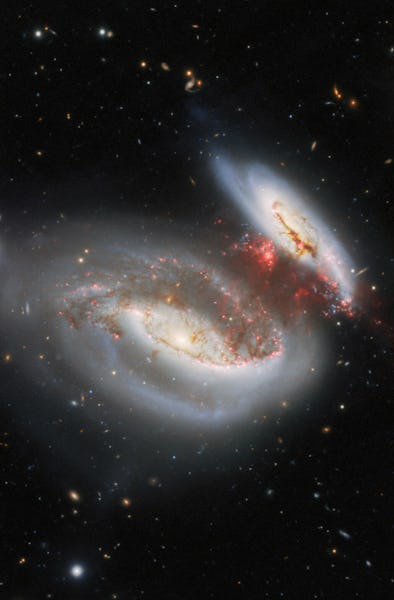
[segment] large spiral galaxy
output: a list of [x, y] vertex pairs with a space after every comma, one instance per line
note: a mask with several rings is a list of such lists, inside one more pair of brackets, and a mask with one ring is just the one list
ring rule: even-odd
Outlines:
[[[204, 236], [179, 234], [174, 228], [161, 226], [159, 231], [147, 230], [135, 225], [128, 227], [119, 223], [73, 226], [64, 224], [54, 233], [35, 235], [29, 257], [21, 247], [12, 251], [4, 265], [3, 307], [5, 316], [24, 320], [24, 326], [31, 331], [30, 351], [43, 359], [41, 363], [66, 390], [70, 383], [81, 392], [93, 385], [109, 398], [141, 411], [155, 413], [161, 418], [213, 425], [222, 424], [260, 410], [274, 400], [280, 401], [302, 391], [317, 380], [316, 366], [324, 364], [317, 320], [339, 310], [351, 314], [352, 299], [345, 255], [334, 241], [327, 243], [328, 229], [308, 220], [292, 202], [292, 196], [283, 182], [278, 193], [259, 196], [259, 184], [251, 185], [249, 179], [233, 184], [234, 170], [222, 165], [222, 177], [254, 219], [252, 226], [237, 237], [228, 235], [209, 243]], [[266, 186], [279, 181], [261, 170]], [[277, 223], [278, 231], [272, 230], [272, 223]]]

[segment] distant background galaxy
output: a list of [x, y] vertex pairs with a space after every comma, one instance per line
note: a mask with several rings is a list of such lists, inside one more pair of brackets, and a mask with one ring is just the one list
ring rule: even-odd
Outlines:
[[392, 270], [393, 96], [394, 40], [390, 2], [375, 6], [290, 7], [281, 3], [162, 3], [150, 6], [103, 2], [45, 8], [24, 2], [5, 8], [0, 225], [1, 428], [0, 432], [2, 525], [0, 589], [6, 599], [149, 599], [205, 598], [285, 599], [390, 598], [392, 594], [392, 404], [393, 392]]

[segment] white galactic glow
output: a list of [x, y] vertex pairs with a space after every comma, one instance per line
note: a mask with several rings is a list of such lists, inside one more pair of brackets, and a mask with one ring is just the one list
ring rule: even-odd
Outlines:
[[14, 330], [24, 330], [24, 340], [30, 331], [30, 361], [36, 365], [36, 357], [45, 354], [49, 380], [56, 380], [70, 394], [69, 380], [83, 393], [92, 386], [110, 400], [175, 421], [209, 426], [222, 425], [255, 412], [257, 417], [274, 400], [281, 401], [308, 387], [316, 378], [310, 371], [320, 353], [317, 337], [309, 333], [310, 325], [300, 319], [289, 326], [286, 316], [264, 302], [237, 273], [227, 273], [220, 261], [220, 252], [208, 258], [207, 244], [196, 242], [192, 253], [190, 238], [173, 243], [174, 233], [159, 229], [162, 246], [155, 244], [153, 236], [142, 236], [135, 227], [124, 230], [120, 224], [100, 228], [77, 230], [66, 226], [62, 234], [57, 233], [54, 244], [40, 241], [33, 253], [21, 252], [20, 267], [14, 260], [3, 293], [7, 298], [2, 303], [8, 321], [11, 314], [24, 321], [24, 326], [11, 324]]
[[354, 286], [354, 279], [351, 274], [350, 258], [327, 226], [311, 207], [303, 200], [298, 192], [283, 179], [264, 166], [241, 167], [225, 159], [221, 159], [215, 162], [215, 171], [221, 183], [237, 204], [255, 229], [268, 237], [285, 253], [311, 267], [329, 276], [332, 281], [338, 284], [339, 294], [345, 303], [350, 304], [353, 298]]
[[72, 577], [77, 579], [81, 578], [84, 573], [84, 569], [82, 565], [78, 564], [73, 564], [70, 569], [70, 573]]

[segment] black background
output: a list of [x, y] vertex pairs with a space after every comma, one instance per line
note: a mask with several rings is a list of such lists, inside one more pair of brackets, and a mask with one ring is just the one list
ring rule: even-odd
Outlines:
[[[236, 214], [213, 178], [210, 158], [226, 153], [270, 165], [305, 189], [321, 206], [360, 268], [370, 267], [360, 280], [366, 307], [364, 316], [336, 327], [335, 321], [326, 325], [331, 345], [327, 355], [327, 383], [289, 409], [274, 408], [265, 422], [230, 432], [212, 443], [185, 450], [176, 436], [155, 446], [149, 435], [129, 433], [128, 416], [108, 407], [95, 419], [53, 398], [38, 375], [33, 381], [15, 361], [4, 358], [13, 346], [9, 332], [1, 335], [1, 535], [0, 590], [6, 598], [104, 599], [225, 598], [377, 598], [392, 598], [392, 519], [391, 400], [393, 395], [391, 314], [393, 205], [392, 198], [393, 108], [394, 41], [391, 3], [205, 2], [153, 2], [6, 2], [2, 5], [0, 151], [0, 239], [24, 240], [61, 220], [94, 219], [117, 215], [208, 229], [218, 216], [228, 220]], [[184, 90], [186, 69], [192, 69], [203, 82], [199, 92], [191, 95]], [[70, 577], [71, 564], [82, 564], [85, 570], [80, 580]], [[78, 490], [82, 501], [76, 506], [67, 495], [70, 489]], [[166, 447], [169, 456], [157, 458], [157, 448]], [[131, 497], [131, 508], [121, 506], [121, 497]], [[101, 27], [113, 32], [113, 37], [99, 36]], [[333, 94], [334, 84], [344, 95], [339, 101]], [[376, 314], [385, 323], [381, 328], [373, 324]]]

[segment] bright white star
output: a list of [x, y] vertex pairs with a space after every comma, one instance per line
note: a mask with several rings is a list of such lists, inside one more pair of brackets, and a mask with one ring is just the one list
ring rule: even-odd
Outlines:
[[71, 576], [75, 578], [80, 578], [84, 573], [84, 568], [79, 564], [75, 564], [71, 566], [70, 571]]

